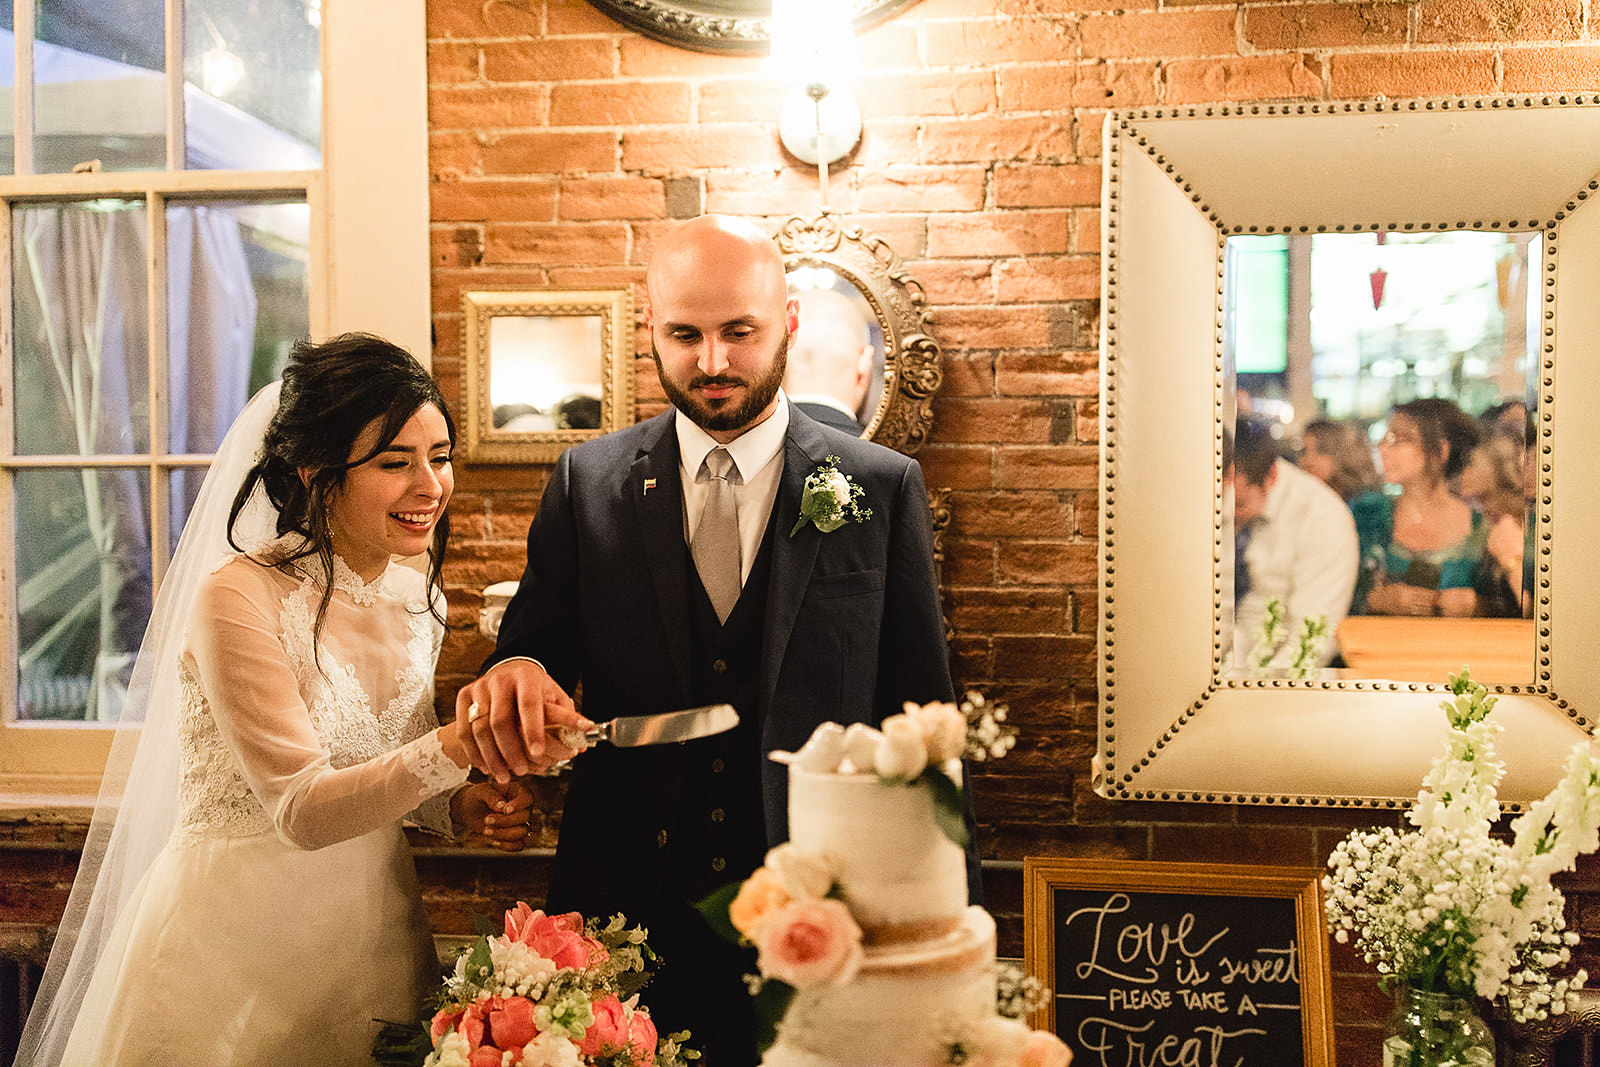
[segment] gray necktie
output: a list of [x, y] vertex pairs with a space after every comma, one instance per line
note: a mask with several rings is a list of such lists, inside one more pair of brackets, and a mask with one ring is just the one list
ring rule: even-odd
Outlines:
[[705, 505], [690, 543], [691, 552], [697, 571], [720, 622], [725, 623], [739, 597], [741, 589], [741, 557], [736, 505], [732, 485], [742, 482], [730, 452], [718, 446], [708, 454], [697, 475], [697, 482], [707, 484]]

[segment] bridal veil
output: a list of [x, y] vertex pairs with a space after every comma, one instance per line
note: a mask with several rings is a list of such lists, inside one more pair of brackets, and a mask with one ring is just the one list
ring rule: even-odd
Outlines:
[[[245, 475], [258, 458], [267, 426], [277, 409], [280, 383], [274, 381], [255, 395], [227, 433], [210, 466], [157, 595], [134, 668], [77, 873], [44, 975], [20, 1041], [17, 1065], [58, 1064], [96, 966], [117, 919], [172, 832], [177, 818], [179, 777], [179, 661], [195, 593], [203, 578], [237, 550], [228, 543], [228, 515]], [[275, 538], [276, 512], [258, 485], [235, 527], [235, 543], [246, 552]]]

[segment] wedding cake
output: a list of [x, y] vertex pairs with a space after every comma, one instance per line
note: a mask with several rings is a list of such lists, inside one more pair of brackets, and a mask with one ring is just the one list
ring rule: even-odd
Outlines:
[[877, 729], [823, 724], [799, 753], [773, 755], [789, 764], [790, 842], [772, 850], [729, 907], [732, 924], [757, 945], [761, 976], [795, 987], [762, 1067], [933, 1067], [954, 1063], [1063, 1065], [1071, 1055], [1054, 1035], [1034, 1032], [998, 1011], [995, 923], [983, 907], [969, 906], [963, 834], [960, 757], [966, 747], [967, 718], [949, 704], [909, 708]]

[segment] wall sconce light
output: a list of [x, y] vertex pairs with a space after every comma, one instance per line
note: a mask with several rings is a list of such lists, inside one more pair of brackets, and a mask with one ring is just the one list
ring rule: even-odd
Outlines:
[[823, 211], [827, 210], [828, 166], [847, 155], [861, 139], [862, 121], [860, 109], [848, 86], [857, 66], [849, 0], [773, 0], [770, 28], [772, 67], [777, 78], [791, 89], [785, 96], [779, 123], [780, 140], [793, 157], [818, 167]]

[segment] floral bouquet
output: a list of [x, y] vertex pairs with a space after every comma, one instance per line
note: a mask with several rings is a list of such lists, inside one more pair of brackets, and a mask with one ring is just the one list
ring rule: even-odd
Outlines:
[[1580, 742], [1569, 755], [1564, 776], [1551, 793], [1514, 820], [1509, 843], [1490, 834], [1500, 812], [1495, 790], [1505, 768], [1495, 758], [1494, 743], [1501, 727], [1488, 719], [1497, 699], [1463, 673], [1450, 677], [1451, 698], [1442, 703], [1450, 724], [1447, 752], [1435, 761], [1406, 819], [1416, 828], [1403, 833], [1389, 828], [1353, 832], [1333, 850], [1324, 882], [1330, 930], [1341, 943], [1355, 933], [1356, 945], [1390, 985], [1403, 984], [1421, 992], [1502, 1000], [1513, 1020], [1535, 1020], [1569, 1009], [1586, 978], [1584, 972], [1560, 974], [1578, 937], [1565, 930], [1562, 894], [1550, 884], [1552, 875], [1571, 868], [1579, 854], [1594, 851], [1600, 842], [1600, 755], [1591, 741]]
[[521, 902], [505, 913], [503, 936], [482, 936], [462, 954], [436, 997], [438, 1008], [426, 1029], [386, 1022], [373, 1053], [379, 1064], [449, 1067], [684, 1067], [701, 1054], [683, 1047], [687, 1031], [661, 1038], [647, 1010], [639, 1005], [637, 991], [648, 981], [645, 960], [654, 959], [641, 928], [628, 928], [620, 914], [603, 927], [592, 919], [586, 924], [578, 914], [548, 915]]

